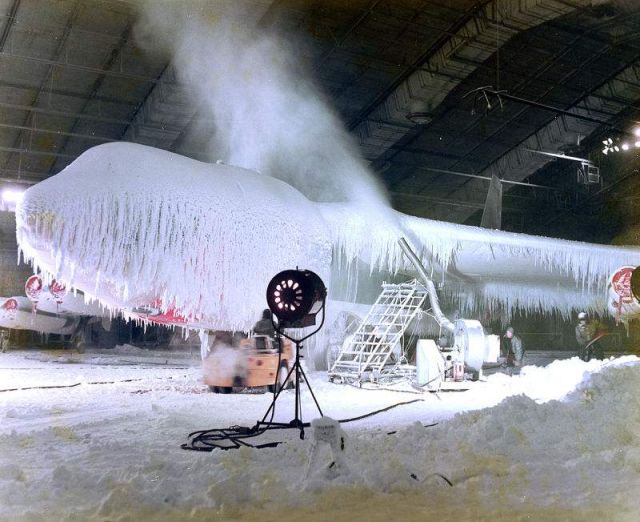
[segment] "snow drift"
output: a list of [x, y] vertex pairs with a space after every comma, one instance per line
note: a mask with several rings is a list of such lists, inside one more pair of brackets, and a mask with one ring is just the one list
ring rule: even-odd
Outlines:
[[[404, 520], [637, 520], [640, 510], [636, 495], [640, 482], [640, 366], [637, 358], [585, 363], [577, 359], [559, 361], [546, 368], [524, 367], [522, 376], [496, 376], [468, 393], [426, 395], [425, 400], [342, 426], [348, 434], [344, 453], [352, 476], [330, 472], [330, 452], [326, 451], [308, 481], [304, 478], [312, 437], [299, 441], [297, 430], [280, 431], [272, 437], [285, 443], [275, 448], [197, 454], [178, 448], [189, 430], [234, 424], [251, 425], [264, 413], [270, 397], [262, 395], [222, 395], [202, 393], [193, 384], [199, 370], [97, 366], [44, 363], [9, 354], [11, 368], [0, 370], [0, 378], [9, 388], [81, 382], [74, 388], [5, 392], [0, 395], [0, 514], [1, 520], [300, 520], [303, 510], [309, 520], [392, 520], [403, 514]], [[352, 417], [417, 396], [394, 391], [370, 391], [328, 384], [323, 375], [311, 373], [312, 384], [321, 404], [332, 417]], [[293, 407], [293, 394], [284, 392], [277, 419], [288, 420]], [[449, 478], [451, 487], [434, 473]]]

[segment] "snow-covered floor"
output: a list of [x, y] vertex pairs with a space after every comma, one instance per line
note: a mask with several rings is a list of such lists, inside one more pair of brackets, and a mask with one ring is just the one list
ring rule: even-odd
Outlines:
[[[573, 359], [554, 362], [546, 368], [526, 366], [519, 376], [494, 375], [465, 392], [428, 394], [383, 390], [372, 391], [330, 384], [322, 373], [312, 373], [311, 383], [325, 414], [338, 419], [355, 416], [414, 398], [422, 400], [343, 426], [348, 433], [345, 454], [351, 473], [322, 465], [304, 477], [311, 434], [302, 442], [295, 431], [270, 434], [268, 439], [286, 441], [273, 449], [247, 449], [202, 453], [185, 451], [180, 448], [190, 430], [254, 424], [269, 405], [271, 394], [215, 395], [203, 386], [196, 354], [125, 349], [85, 353], [20, 351], [0, 355], [0, 520], [300, 520], [481, 520], [638, 520], [640, 516], [640, 360], [634, 357], [586, 363]], [[286, 391], [278, 402], [276, 420], [289, 421], [293, 413], [293, 391]], [[308, 392], [304, 393], [304, 420], [315, 417]]]

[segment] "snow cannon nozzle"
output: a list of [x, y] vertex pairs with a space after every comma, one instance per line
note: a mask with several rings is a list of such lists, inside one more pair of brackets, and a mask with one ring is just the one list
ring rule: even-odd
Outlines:
[[327, 293], [326, 287], [320, 277], [310, 270], [285, 270], [274, 276], [268, 285], [266, 295], [267, 303], [270, 311], [278, 320], [277, 329], [292, 328], [302, 328], [315, 325], [318, 313], [324, 309]]

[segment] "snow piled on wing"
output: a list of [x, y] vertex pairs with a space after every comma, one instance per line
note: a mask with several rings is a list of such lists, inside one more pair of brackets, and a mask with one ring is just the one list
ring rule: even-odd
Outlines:
[[[460, 258], [466, 250], [472, 250], [476, 261], [490, 261], [502, 256], [508, 259], [528, 259], [544, 273], [573, 279], [577, 287], [584, 287], [588, 289], [604, 289], [611, 274], [621, 266], [640, 264], [640, 249], [591, 244], [573, 241], [484, 229], [479, 227], [454, 224], [407, 216], [403, 216], [403, 224], [406, 229], [432, 252], [436, 259], [445, 267], [451, 266], [459, 268]], [[520, 274], [525, 280], [528, 274]], [[480, 274], [483, 267], [479, 267]]]
[[394, 212], [391, 218], [377, 214], [378, 210], [338, 204], [322, 204], [319, 208], [331, 231], [335, 258], [348, 266], [358, 259], [368, 264], [370, 270], [377, 269], [394, 273], [399, 269], [414, 272], [413, 268], [404, 257], [398, 243], [398, 238], [405, 236], [434, 278], [446, 280], [443, 293], [464, 310], [472, 311], [489, 308], [508, 317], [517, 311], [535, 312], [557, 310], [566, 317], [576, 310], [587, 310], [604, 314], [607, 309], [605, 292], [609, 278], [614, 271], [625, 265], [640, 265], [640, 249], [608, 246], [505, 232], [414, 217]]
[[[378, 208], [367, 209], [339, 204], [321, 204], [320, 209], [324, 218], [330, 225], [335, 250], [350, 263], [357, 257], [369, 263], [371, 267], [395, 272], [397, 268], [409, 266], [403, 258], [397, 239], [404, 236], [411, 242], [426, 266], [430, 266], [432, 260], [444, 268], [458, 268], [459, 258], [470, 250], [478, 260], [489, 262], [499, 256], [511, 259], [529, 259], [545, 273], [573, 279], [575, 284], [589, 289], [596, 285], [603, 288], [611, 274], [623, 265], [640, 264], [640, 249], [627, 247], [617, 247], [499, 231], [414, 217], [395, 212], [394, 220], [376, 214]], [[477, 268], [481, 274], [483, 266]]]
[[452, 305], [466, 317], [476, 316], [488, 312], [494, 317], [500, 317], [505, 321], [509, 321], [513, 314], [518, 312], [541, 313], [556, 310], [563, 318], [571, 319], [571, 313], [577, 311], [585, 311], [591, 316], [604, 314], [608, 308], [604, 292], [598, 293], [581, 288], [571, 288], [541, 284], [526, 284], [494, 282], [472, 286], [467, 283], [451, 283], [443, 287], [443, 294]]
[[370, 270], [387, 270], [395, 273], [400, 266], [403, 254], [397, 243], [402, 234], [397, 222], [396, 213], [388, 208], [375, 205], [368, 206], [363, 204], [353, 203], [348, 204], [340, 203], [318, 203], [318, 207], [328, 226], [332, 240], [334, 260], [344, 267], [350, 266], [356, 259], [360, 259], [368, 265]]
[[208, 324], [220, 329], [249, 329], [266, 305], [264, 292], [269, 280], [279, 271], [297, 266], [315, 271], [324, 279], [328, 278], [331, 252], [324, 223], [312, 204], [293, 188], [278, 180], [236, 167], [206, 164], [164, 151], [130, 143], [113, 143], [91, 148], [59, 174], [29, 189], [16, 213], [18, 241], [24, 255], [51, 276], [75, 286], [96, 297], [108, 306], [118, 308], [145, 305], [160, 299], [163, 311], [174, 307], [191, 322]]

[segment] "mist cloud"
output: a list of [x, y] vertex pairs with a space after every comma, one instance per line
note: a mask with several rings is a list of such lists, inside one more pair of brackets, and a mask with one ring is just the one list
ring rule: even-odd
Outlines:
[[368, 206], [387, 207], [386, 200], [379, 186], [359, 155], [358, 148], [334, 112], [311, 80], [309, 74], [296, 58], [294, 46], [278, 36], [256, 28], [255, 21], [248, 23], [226, 3], [150, 2], [144, 5], [137, 31], [140, 40], [149, 47], [169, 53], [179, 80], [195, 92], [199, 103], [215, 122], [216, 130], [210, 141], [212, 154], [228, 163], [255, 170], [288, 182], [312, 200], [333, 202], [348, 201]]

